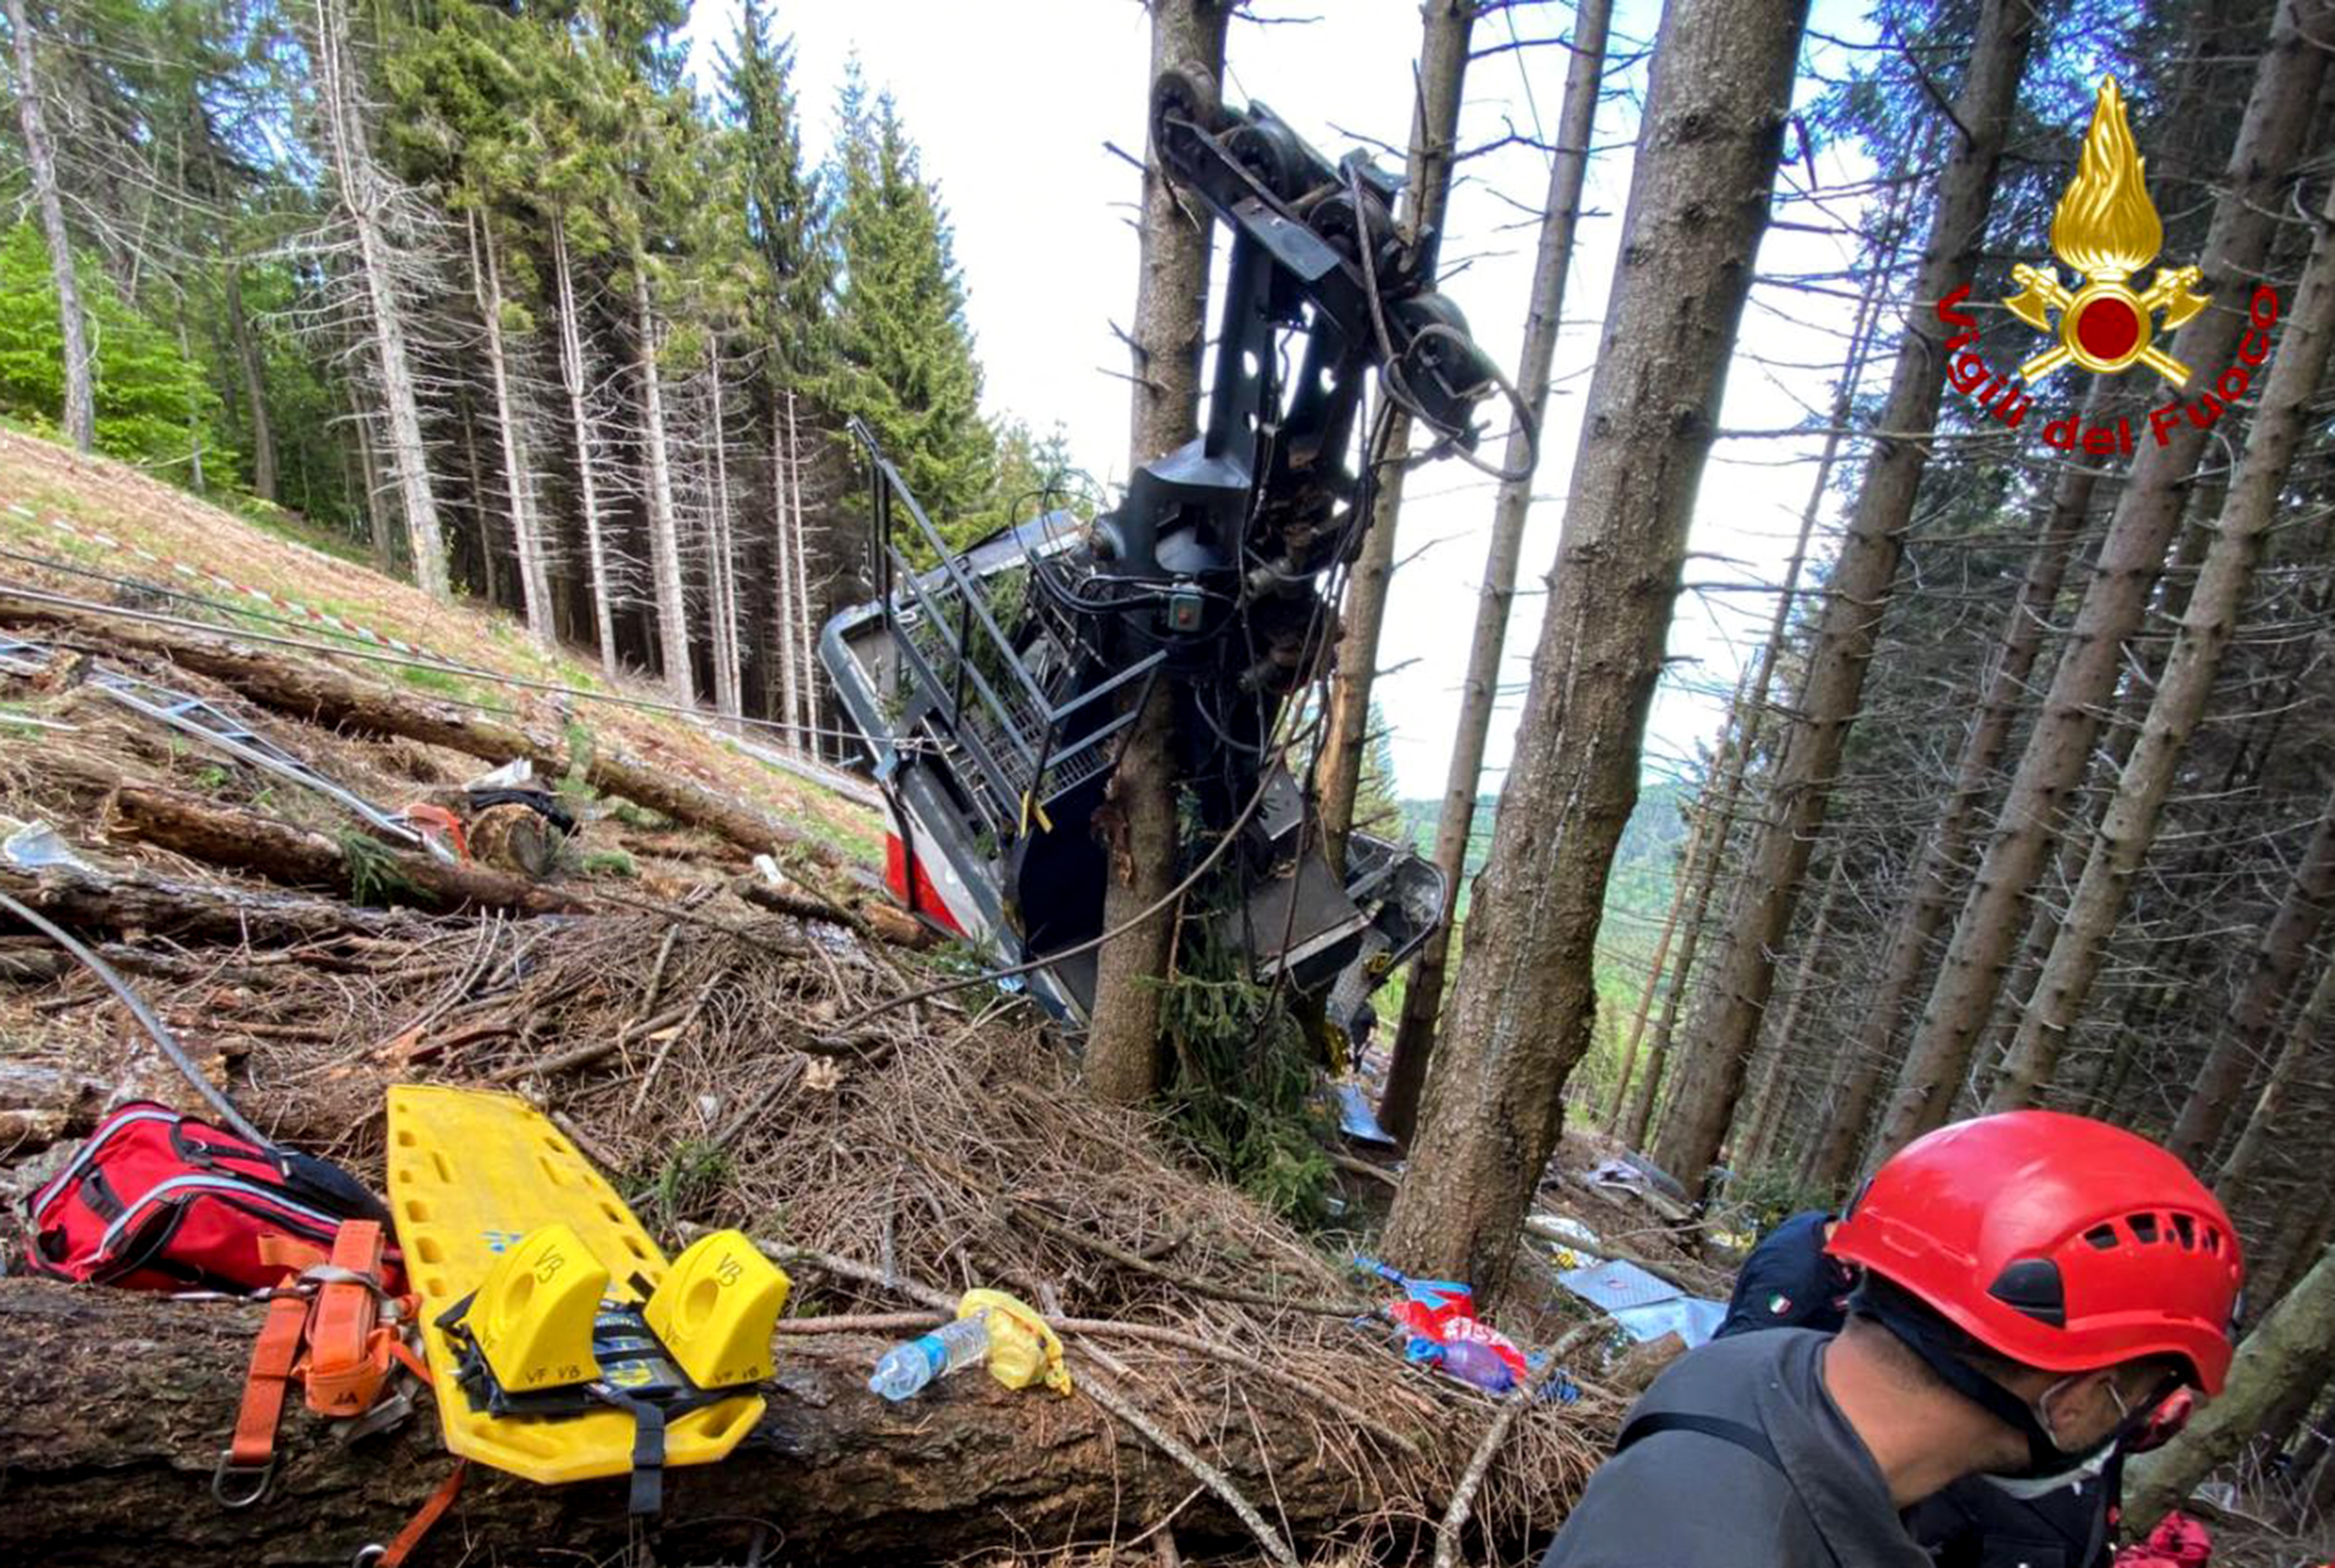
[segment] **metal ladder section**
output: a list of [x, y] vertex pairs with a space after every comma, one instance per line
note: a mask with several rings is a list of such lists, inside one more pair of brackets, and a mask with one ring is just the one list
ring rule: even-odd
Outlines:
[[[228, 756], [337, 801], [393, 840], [420, 848], [441, 860], [451, 861], [453, 856], [439, 843], [313, 769], [308, 763], [248, 727], [232, 712], [207, 700], [99, 664], [92, 664], [88, 683], [127, 709], [180, 731]], [[20, 673], [38, 673], [50, 664], [52, 649], [0, 634], [0, 668]]]

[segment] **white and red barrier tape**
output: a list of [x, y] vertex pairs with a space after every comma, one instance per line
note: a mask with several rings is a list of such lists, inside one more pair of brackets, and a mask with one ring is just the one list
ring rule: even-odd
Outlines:
[[263, 589], [237, 582], [214, 572], [116, 538], [97, 529], [82, 526], [53, 513], [45, 516], [14, 501], [5, 503], [8, 512], [78, 539], [168, 570], [177, 576], [258, 601], [280, 612], [414, 658], [435, 659], [440, 657], [427, 650], [294, 600], [283, 599]]

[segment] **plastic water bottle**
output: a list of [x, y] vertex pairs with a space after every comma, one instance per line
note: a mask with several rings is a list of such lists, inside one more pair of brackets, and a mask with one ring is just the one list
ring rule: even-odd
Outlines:
[[936, 1379], [983, 1360], [990, 1344], [983, 1312], [952, 1321], [913, 1341], [896, 1345], [880, 1359], [867, 1385], [872, 1391], [893, 1402], [905, 1401]]
[[1447, 1374], [1490, 1393], [1505, 1392], [1516, 1381], [1512, 1367], [1489, 1346], [1476, 1341], [1462, 1339], [1445, 1343], [1441, 1364]]

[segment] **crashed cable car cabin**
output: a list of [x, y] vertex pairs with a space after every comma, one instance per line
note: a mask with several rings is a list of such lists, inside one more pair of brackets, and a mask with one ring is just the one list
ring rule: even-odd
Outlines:
[[1358, 553], [1370, 521], [1372, 463], [1355, 461], [1356, 429], [1373, 375], [1379, 389], [1364, 445], [1380, 454], [1398, 407], [1449, 447], [1476, 444], [1471, 411], [1497, 380], [1455, 307], [1429, 286], [1436, 236], [1400, 237], [1390, 217], [1398, 185], [1357, 151], [1333, 166], [1262, 105], [1221, 110], [1197, 82], [1169, 73], [1153, 93], [1153, 143], [1171, 179], [1211, 209], [1231, 237], [1203, 434], [1137, 470], [1119, 505], [1087, 524], [1055, 511], [954, 552], [864, 427], [855, 427], [873, 475], [872, 601], [838, 615], [823, 631], [820, 656], [866, 745], [892, 814], [889, 883], [906, 906], [1010, 965], [1032, 963], [1031, 990], [1058, 1017], [1083, 1024], [1092, 1001], [1108, 864], [1091, 823], [1142, 702], [1159, 682], [1172, 693], [1177, 777], [1209, 833], [1238, 832], [1220, 865], [1239, 886], [1219, 933], [1265, 977], [1323, 1002], [1328, 1024], [1360, 1044], [1371, 1027], [1370, 993], [1427, 935], [1440, 912], [1444, 879], [1409, 848], [1353, 834], [1343, 866], [1329, 866], [1311, 803], [1281, 760], [1284, 710], [1323, 669], [1338, 631], [1327, 582]]

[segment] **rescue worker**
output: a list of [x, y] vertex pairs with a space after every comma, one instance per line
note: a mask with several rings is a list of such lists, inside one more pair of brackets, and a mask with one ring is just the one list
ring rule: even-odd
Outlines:
[[[2098, 1475], [2084, 1475], [2036, 1495], [2028, 1488], [1981, 1475], [1965, 1477], [1916, 1505], [1904, 1518], [1908, 1530], [1929, 1552], [1936, 1568], [2105, 1568], [2112, 1560], [2125, 1459], [2169, 1440], [2186, 1420], [2190, 1395], [2181, 1389], [2161, 1405], [2146, 1431], [2115, 1448]], [[1775, 1328], [1807, 1328], [1830, 1334], [1844, 1327], [1858, 1273], [1826, 1250], [1840, 1219], [1827, 1211], [1807, 1211], [1787, 1218], [1761, 1240], [1739, 1270], [1727, 1313], [1714, 1338]]]
[[1864, 1271], [1837, 1336], [1794, 1328], [1720, 1339], [1678, 1360], [1647, 1392], [1544, 1559], [1542, 1568], [1931, 1568], [1932, 1559], [1899, 1515], [1965, 1476], [1986, 1474], [2015, 1490], [2050, 1491], [2100, 1463], [2180, 1386], [2217, 1394], [2229, 1366], [2243, 1267], [2238, 1241], [2222, 1205], [2177, 1159], [2146, 1140], [2094, 1119], [2024, 1110], [1959, 1123], [1923, 1137], [1885, 1163], [1830, 1239], [1832, 1255]]
[[1811, 1209], [1783, 1220], [1755, 1247], [1739, 1270], [1726, 1314], [1714, 1339], [1769, 1328], [1801, 1327], [1831, 1334], [1846, 1325], [1847, 1299], [1856, 1282], [1855, 1272], [1828, 1253], [1828, 1242], [1840, 1221], [1829, 1212]]

